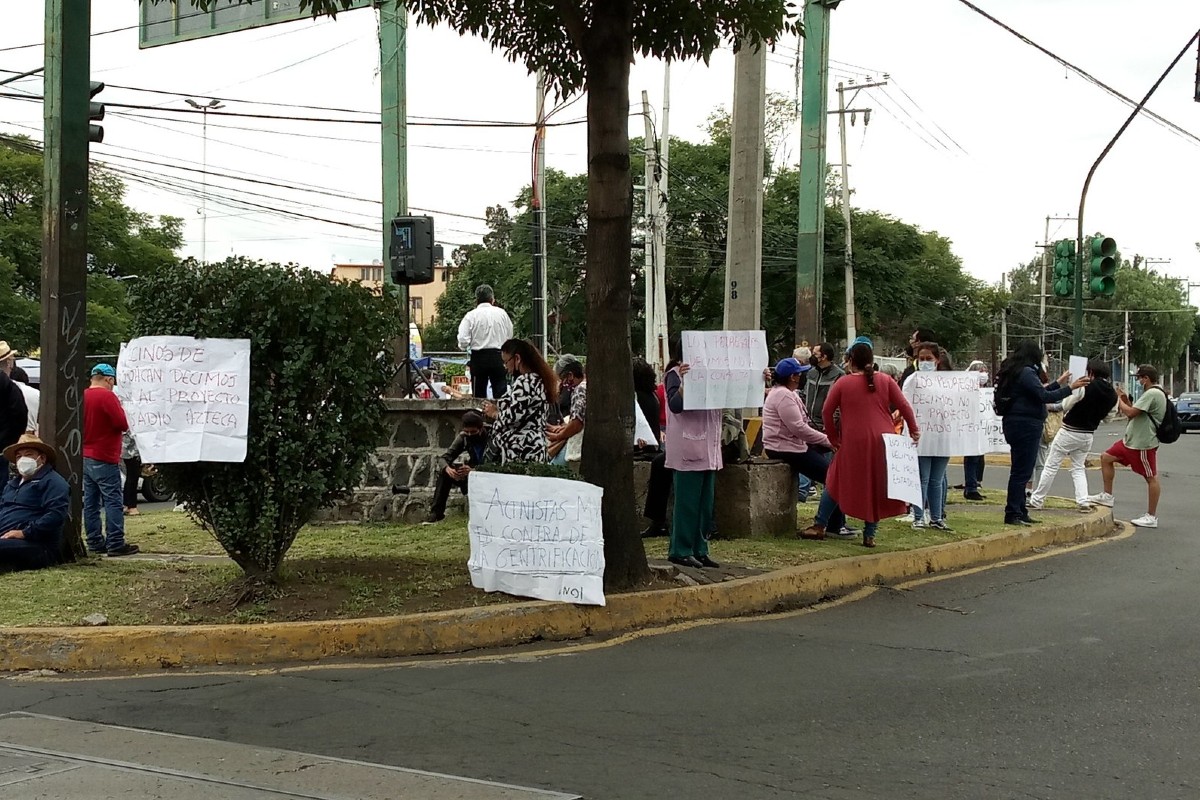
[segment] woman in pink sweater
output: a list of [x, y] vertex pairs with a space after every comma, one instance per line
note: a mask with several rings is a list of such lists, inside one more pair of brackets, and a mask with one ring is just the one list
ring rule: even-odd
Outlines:
[[[830, 443], [826, 435], [811, 426], [807, 411], [797, 391], [802, 376], [802, 366], [796, 358], [785, 358], [777, 364], [772, 374], [773, 387], [767, 395], [763, 410], [763, 446], [768, 457], [787, 463], [794, 473], [802, 474], [815, 483], [825, 485], [829, 461], [823, 452], [818, 452], [813, 446], [829, 451]], [[801, 539], [823, 540], [828, 527], [836, 534], [840, 534], [845, 519], [826, 488], [822, 495], [814, 523], [798, 535]]]

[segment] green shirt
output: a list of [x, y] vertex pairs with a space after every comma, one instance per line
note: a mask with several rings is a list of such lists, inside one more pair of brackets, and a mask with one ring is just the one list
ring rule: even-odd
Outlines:
[[1144, 450], [1154, 449], [1159, 446], [1155, 424], [1161, 424], [1166, 414], [1167, 398], [1164, 392], [1155, 387], [1144, 391], [1133, 406], [1143, 412], [1129, 420], [1124, 436], [1124, 443], [1129, 449]]

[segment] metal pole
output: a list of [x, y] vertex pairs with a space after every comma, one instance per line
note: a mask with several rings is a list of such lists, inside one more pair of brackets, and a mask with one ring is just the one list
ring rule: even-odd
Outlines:
[[654, 271], [655, 275], [653, 304], [654, 308], [654, 337], [652, 343], [653, 357], [650, 361], [661, 375], [668, 360], [668, 326], [666, 294], [666, 268], [667, 246], [666, 242], [669, 217], [669, 206], [670, 102], [671, 62], [667, 61], [664, 68], [664, 80], [661, 139], [658, 156], [658, 187], [656, 239]]
[[650, 108], [647, 91], [642, 92], [644, 127], [644, 214], [645, 218], [644, 233], [644, 254], [643, 263], [645, 294], [644, 311], [645, 326], [644, 339], [644, 356], [648, 362], [652, 362], [655, 350], [654, 333], [656, 325], [655, 292], [656, 279], [654, 250], [656, 245], [657, 203], [659, 195], [656, 185], [657, 165], [657, 143], [650, 114]]
[[800, 146], [800, 157], [795, 340], [797, 344], [819, 340], [822, 334], [821, 314], [823, 278], [825, 189], [828, 93], [829, 36], [830, 13], [837, 3], [832, 0], [808, 0], [804, 6], [804, 25]]
[[[1008, 316], [1007, 309], [1003, 309], [999, 312], [1001, 317], [1001, 346], [1002, 358], [1007, 358], [1010, 353], [1008, 345], [1008, 339], [1007, 318]], [[1007, 290], [1008, 286], [1007, 277], [1007, 273], [1003, 273], [1001, 279], [1001, 285], [1003, 289]]]
[[42, 272], [41, 277], [41, 351], [43, 400], [38, 411], [41, 436], [57, 450], [56, 468], [69, 484], [71, 495], [61, 555], [69, 561], [84, 556], [81, 534], [83, 461], [82, 456], [82, 422], [83, 394], [86, 384], [86, 264], [89, 185], [88, 162], [88, 123], [90, 56], [90, 0], [45, 0], [44, 179]]
[[[408, 215], [407, 160], [406, 46], [407, 30], [407, 10], [403, 4], [381, 3], [379, 7], [379, 32], [381, 88], [382, 238], [381, 261], [387, 264], [391, 221], [397, 217]], [[410, 326], [411, 312], [408, 286], [398, 286], [401, 309], [401, 332], [393, 347], [394, 362], [398, 367], [410, 354]], [[407, 397], [410, 384], [408, 370], [398, 370], [393, 391]], [[391, 281], [390, 270], [384, 269], [385, 280]]]
[[547, 282], [546, 269], [545, 164], [545, 139], [546, 133], [545, 120], [546, 84], [544, 70], [537, 70], [535, 149], [532, 201], [535, 229], [531, 235], [533, 256], [532, 293], [532, 324], [534, 345], [542, 352], [546, 352], [547, 318], [546, 309]]
[[856, 338], [856, 320], [854, 278], [852, 247], [852, 229], [849, 188], [848, 183], [848, 150], [847, 146], [845, 92], [843, 83], [839, 81], [837, 88], [839, 107], [839, 131], [841, 155], [841, 202], [844, 221], [845, 261], [844, 267], [845, 281], [845, 305], [847, 346]]
[[1124, 316], [1124, 357], [1122, 383], [1127, 385], [1129, 380], [1131, 362], [1130, 353], [1130, 332], [1129, 311], [1125, 309]]
[[1200, 30], [1197, 30], [1135, 108], [1100, 154], [1089, 170], [1082, 189], [1077, 219], [1077, 263], [1075, 287], [1073, 346], [1076, 353], [1082, 353], [1083, 313], [1083, 267], [1091, 261], [1085, 258], [1083, 251], [1084, 212], [1087, 193], [1097, 168], [1156, 91], [1194, 44], [1200, 41]]
[[1039, 348], [1044, 352], [1045, 348], [1046, 318], [1047, 274], [1048, 263], [1052, 258], [1049, 238], [1050, 216], [1046, 216], [1045, 233], [1043, 240], [1043, 256], [1041, 262], [1040, 296], [1039, 311]]

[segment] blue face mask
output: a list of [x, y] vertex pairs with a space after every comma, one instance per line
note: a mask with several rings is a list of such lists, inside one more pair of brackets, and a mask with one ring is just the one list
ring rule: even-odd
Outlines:
[[918, 371], [935, 371], [937, 367], [937, 363], [932, 361], [919, 361], [918, 364]]

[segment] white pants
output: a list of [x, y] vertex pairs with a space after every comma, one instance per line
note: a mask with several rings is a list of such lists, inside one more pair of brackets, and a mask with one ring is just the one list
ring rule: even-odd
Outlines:
[[1093, 444], [1093, 434], [1073, 431], [1064, 427], [1059, 430], [1049, 447], [1040, 480], [1029, 500], [1039, 505], [1044, 502], [1064, 458], [1070, 458], [1071, 464], [1070, 471], [1074, 488], [1075, 499], [1078, 504], [1086, 503], [1089, 493], [1086, 475], [1086, 458]]

